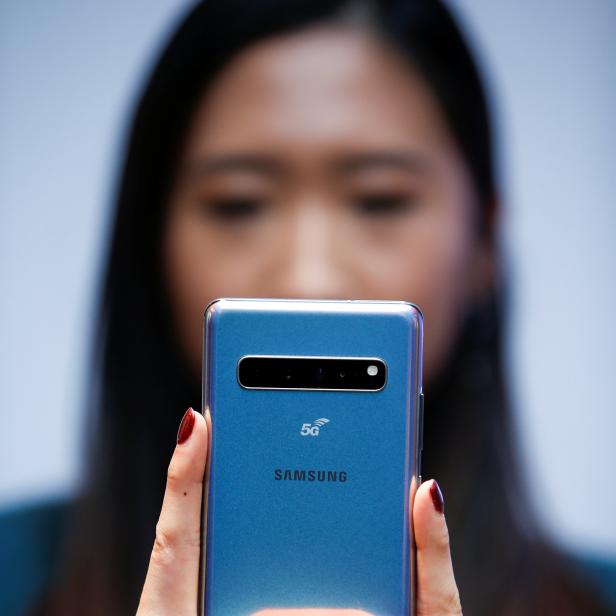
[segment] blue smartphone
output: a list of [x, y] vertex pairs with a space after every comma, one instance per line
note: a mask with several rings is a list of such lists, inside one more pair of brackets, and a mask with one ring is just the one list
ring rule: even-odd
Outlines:
[[420, 480], [421, 429], [423, 409], [421, 388], [422, 316], [417, 306], [401, 301], [319, 300], [223, 298], [209, 303], [204, 316], [203, 407], [210, 429], [211, 447], [205, 477], [199, 610], [207, 616], [260, 616], [280, 614], [320, 614], [319, 610], [339, 610], [343, 613], [400, 616], [414, 613], [415, 573], [412, 527], [410, 520], [414, 491]]

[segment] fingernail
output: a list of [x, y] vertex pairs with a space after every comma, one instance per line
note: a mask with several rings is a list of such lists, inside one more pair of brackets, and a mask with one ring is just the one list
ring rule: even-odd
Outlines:
[[435, 509], [438, 513], [443, 514], [444, 512], [444, 499], [440, 488], [436, 480], [432, 480], [432, 483], [430, 487], [430, 495]]
[[177, 436], [177, 443], [180, 444], [184, 443], [190, 436], [193, 430], [195, 422], [195, 414], [193, 409], [190, 406], [184, 415], [180, 424]]

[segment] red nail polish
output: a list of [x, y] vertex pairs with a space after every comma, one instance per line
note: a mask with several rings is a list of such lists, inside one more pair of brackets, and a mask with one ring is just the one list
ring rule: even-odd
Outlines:
[[429, 490], [430, 494], [435, 510], [439, 513], [444, 514], [444, 499], [442, 493], [438, 484], [436, 480], [432, 480], [432, 483]]
[[195, 415], [194, 411], [191, 406], [184, 415], [180, 424], [177, 436], [177, 443], [180, 444], [184, 443], [190, 436], [193, 430], [195, 422]]

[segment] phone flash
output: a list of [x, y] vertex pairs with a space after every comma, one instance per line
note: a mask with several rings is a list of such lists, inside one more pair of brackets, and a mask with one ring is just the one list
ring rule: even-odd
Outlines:
[[375, 365], [369, 365], [367, 369], [367, 372], [369, 376], [374, 376], [378, 374], [378, 367]]

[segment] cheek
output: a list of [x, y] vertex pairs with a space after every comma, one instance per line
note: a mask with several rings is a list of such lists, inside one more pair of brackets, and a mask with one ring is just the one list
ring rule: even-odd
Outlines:
[[203, 313], [209, 302], [217, 297], [237, 294], [232, 287], [242, 283], [246, 273], [242, 271], [237, 261], [220, 257], [226, 253], [215, 235], [209, 232], [206, 226], [198, 223], [191, 214], [180, 206], [176, 207], [172, 206], [164, 240], [164, 255], [166, 286], [171, 302], [172, 315], [175, 332], [195, 374], [199, 375], [201, 368]]
[[453, 208], [446, 212], [429, 212], [420, 220], [414, 220], [407, 229], [401, 227], [385, 248], [372, 255], [366, 254], [366, 263], [370, 268], [371, 288], [374, 296], [385, 299], [401, 299], [415, 303], [421, 308], [424, 314], [424, 375], [426, 384], [434, 381], [445, 364], [454, 344], [464, 309], [469, 299], [471, 272], [473, 266], [474, 242], [472, 230], [469, 224], [470, 217], [465, 212], [465, 208], [460, 207], [459, 211]]
[[439, 229], [440, 233], [433, 235], [433, 239], [424, 246], [423, 258], [417, 262], [420, 266], [413, 268], [408, 286], [414, 291], [416, 301], [425, 313], [424, 331], [424, 372], [426, 385], [435, 380], [439, 372], [444, 366], [455, 342], [464, 308], [468, 301], [469, 282], [472, 259], [471, 252], [472, 245], [470, 235], [464, 234], [464, 224]]
[[172, 213], [167, 225], [166, 235], [164, 239], [164, 257], [166, 284], [172, 311], [172, 316], [175, 333], [188, 357], [194, 373], [198, 374], [201, 351], [201, 316], [207, 304], [208, 286], [202, 274], [203, 264], [203, 247], [190, 225], [186, 224], [181, 215]]
[[410, 282], [415, 290], [415, 300], [423, 310], [425, 318], [424, 325], [424, 382], [428, 384], [434, 381], [445, 364], [451, 352], [459, 327], [461, 313], [466, 302], [465, 297], [465, 289], [461, 281], [464, 277], [464, 272], [462, 268], [456, 268], [450, 269], [447, 263], [441, 269], [433, 263], [428, 276], [419, 276]]
[[231, 239], [203, 224], [187, 208], [171, 207], [164, 240], [164, 255], [166, 286], [170, 297], [174, 330], [180, 341], [181, 346], [188, 355], [189, 360], [195, 374], [200, 375], [202, 344], [202, 321], [205, 308], [212, 299], [224, 296], [259, 296], [255, 283], [258, 279], [259, 260], [253, 257], [261, 252], [249, 243]]

